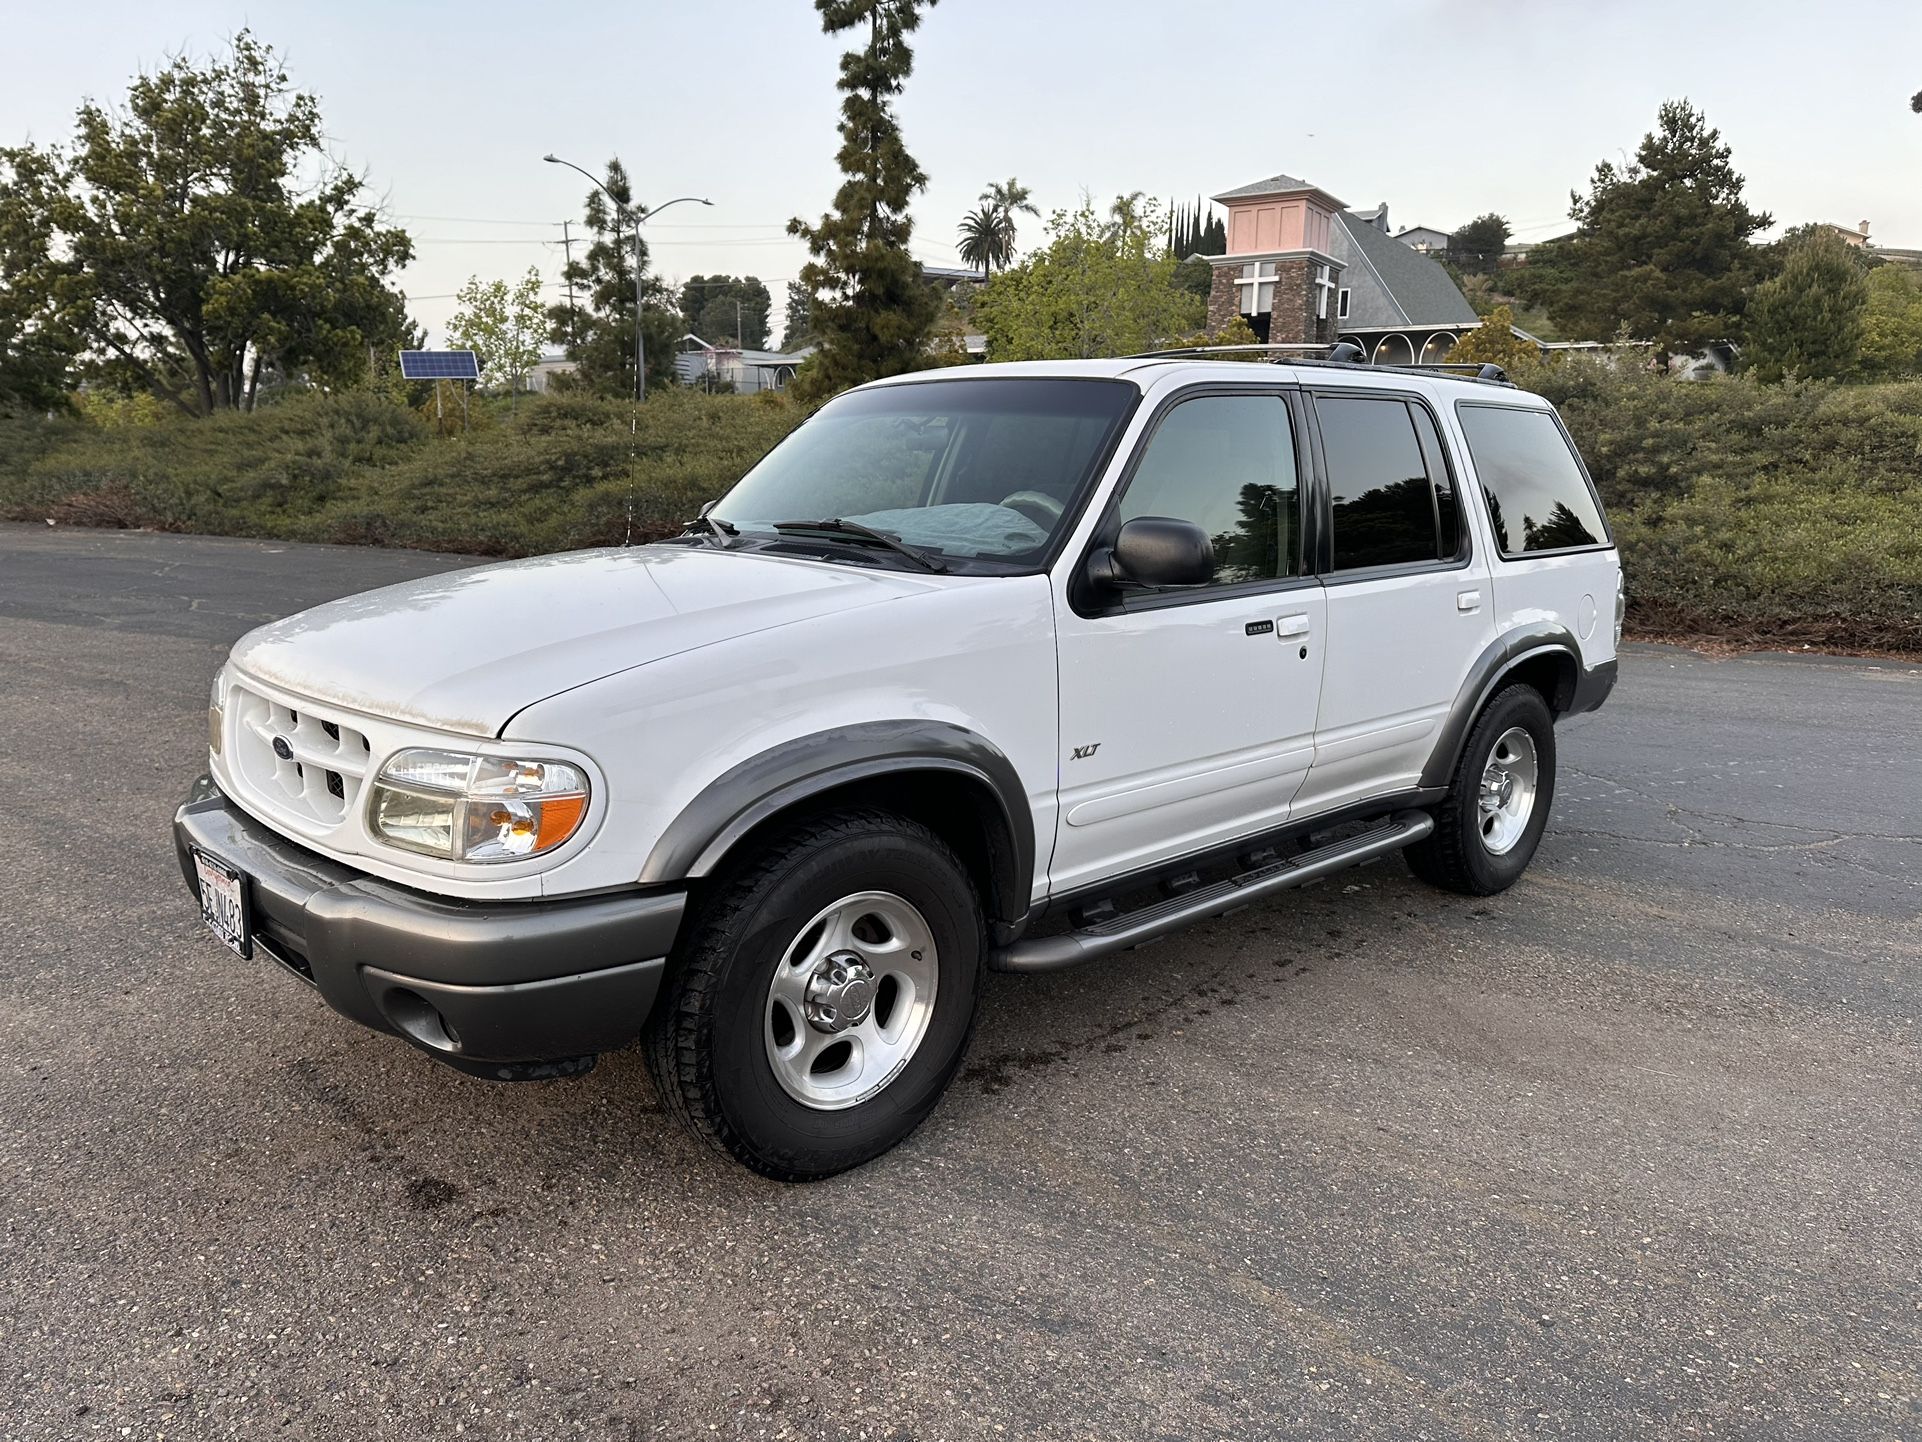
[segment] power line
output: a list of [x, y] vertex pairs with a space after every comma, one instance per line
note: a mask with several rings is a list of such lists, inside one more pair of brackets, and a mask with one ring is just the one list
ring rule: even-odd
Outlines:
[[[538, 221], [497, 217], [444, 216], [394, 213], [390, 219], [465, 224], [490, 224], [535, 227], [558, 228], [563, 222]], [[785, 222], [757, 223], [660, 222], [643, 221], [651, 228], [686, 228], [736, 230], [785, 230]]]

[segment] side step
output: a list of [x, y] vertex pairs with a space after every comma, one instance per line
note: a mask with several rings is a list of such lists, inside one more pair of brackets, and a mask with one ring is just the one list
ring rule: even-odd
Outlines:
[[1017, 942], [990, 952], [990, 969], [1007, 972], [1040, 972], [1061, 969], [1141, 945], [1200, 920], [1219, 915], [1395, 851], [1429, 835], [1435, 826], [1432, 817], [1423, 811], [1400, 811], [1354, 836], [1069, 933]]

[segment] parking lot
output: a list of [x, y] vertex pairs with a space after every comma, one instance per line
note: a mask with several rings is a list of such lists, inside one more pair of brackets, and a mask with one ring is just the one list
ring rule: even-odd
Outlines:
[[1394, 859], [1078, 973], [991, 978], [972, 1057], [953, 1094], [909, 1144], [861, 1171], [806, 1189], [764, 1183], [695, 1145], [664, 1118], [638, 1055], [616, 1055], [578, 1082], [498, 1087], [339, 1019], [267, 963], [240, 963], [205, 937], [172, 855], [168, 817], [204, 758], [206, 684], [227, 644], [252, 624], [340, 593], [466, 563], [454, 558], [168, 536], [0, 526], [0, 756], [9, 784], [0, 836], [0, 1438], [818, 1437], [917, 1438], [1916, 1438], [1922, 1420], [1922, 669], [1896, 664], [1631, 648], [1609, 706], [1564, 728], [1554, 819], [1533, 870], [1511, 893], [1481, 902], [1425, 890]]

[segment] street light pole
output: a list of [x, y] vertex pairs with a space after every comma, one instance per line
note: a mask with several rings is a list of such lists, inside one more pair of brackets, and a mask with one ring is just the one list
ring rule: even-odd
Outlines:
[[616, 198], [599, 179], [585, 169], [549, 153], [543, 157], [544, 162], [563, 165], [580, 173], [599, 189], [614, 206], [617, 218], [632, 218], [636, 242], [635, 272], [636, 326], [635, 346], [636, 364], [635, 399], [637, 403], [644, 401], [646, 380], [643, 316], [643, 277], [642, 273], [643, 241], [641, 227], [646, 218], [679, 203], [694, 202], [707, 206], [714, 205], [710, 199], [689, 196], [679, 197], [651, 210], [642, 206], [625, 204]]

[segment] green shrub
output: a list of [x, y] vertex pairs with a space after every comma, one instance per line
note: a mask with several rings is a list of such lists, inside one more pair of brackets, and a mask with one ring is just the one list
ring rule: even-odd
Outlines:
[[651, 397], [636, 416], [630, 404], [574, 394], [479, 406], [471, 433], [438, 439], [417, 414], [387, 399], [362, 393], [291, 398], [257, 413], [144, 425], [98, 425], [76, 420], [0, 422], [0, 516], [310, 540], [421, 546], [486, 555], [517, 555], [668, 534], [751, 465], [800, 420], [802, 412], [784, 401], [671, 391]]
[[1922, 652], [1922, 382], [1865, 385], [1807, 382], [1766, 385], [1744, 378], [1683, 383], [1590, 359], [1576, 358], [1517, 374], [1518, 381], [1558, 404], [1602, 492], [1622, 547], [1634, 621], [1645, 628]]
[[[779, 395], [717, 396], [671, 389], [635, 408], [577, 392], [505, 402], [478, 401], [474, 431], [442, 439], [406, 407], [370, 394], [294, 397], [249, 416], [104, 425], [78, 417], [0, 420], [0, 517], [430, 548], [503, 557], [655, 537], [675, 530], [790, 431], [804, 412]], [[1643, 629], [1922, 653], [1922, 382], [1761, 384], [1746, 378], [1686, 384], [1579, 356], [1553, 365], [1516, 365], [1516, 380], [1559, 405], [1602, 491], [1623, 550], [1634, 622]]]

